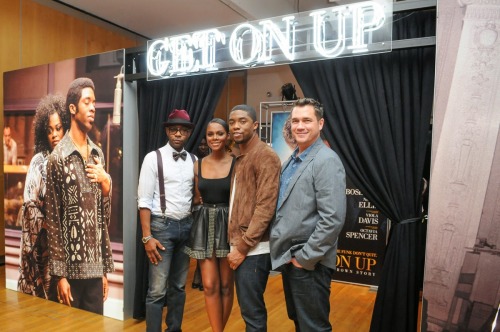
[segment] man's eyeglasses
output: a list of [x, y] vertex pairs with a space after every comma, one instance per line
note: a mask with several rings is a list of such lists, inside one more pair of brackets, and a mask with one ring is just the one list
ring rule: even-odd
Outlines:
[[182, 136], [183, 135], [187, 135], [188, 134], [190, 130], [188, 128], [180, 127], [167, 127], [168, 133], [174, 135], [172, 134], [177, 134], [175, 133], [180, 132]]

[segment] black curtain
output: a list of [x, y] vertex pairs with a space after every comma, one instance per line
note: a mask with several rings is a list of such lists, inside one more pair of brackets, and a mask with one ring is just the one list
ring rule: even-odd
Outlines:
[[166, 144], [167, 140], [163, 124], [174, 109], [185, 109], [189, 113], [191, 120], [195, 125], [190, 138], [186, 145], [185, 149], [191, 151], [196, 148], [208, 123], [212, 118], [217, 104], [228, 76], [227, 72], [151, 81], [138, 81], [139, 137], [140, 160], [142, 161], [146, 154]]
[[[325, 108], [325, 124], [323, 131], [329, 142], [340, 156], [346, 169], [347, 174], [368, 199], [392, 220], [393, 224], [386, 253], [371, 323], [371, 331], [415, 331], [417, 327], [419, 293], [423, 278], [423, 261], [425, 253], [425, 224], [421, 223], [422, 203], [421, 189], [433, 101], [434, 81], [435, 46], [396, 50], [388, 53], [290, 65], [305, 95], [319, 100]], [[402, 13], [394, 16], [393, 39], [406, 39], [435, 35], [435, 10], [416, 13]]]
[[[167, 138], [163, 124], [174, 109], [184, 109], [189, 113], [191, 120], [195, 125], [190, 138], [186, 145], [185, 149], [189, 151], [195, 150], [204, 134], [205, 129], [208, 123], [212, 118], [229, 73], [220, 73], [201, 75], [179, 78], [175, 78], [153, 81], [138, 81], [139, 138], [139, 160], [141, 165], [146, 154], [157, 149], [166, 144]], [[134, 302], [133, 317], [137, 319], [145, 318], [145, 301], [148, 285], [148, 265], [145, 255], [144, 247], [141, 241], [142, 233], [139, 216], [137, 217], [136, 252], [136, 280]]]

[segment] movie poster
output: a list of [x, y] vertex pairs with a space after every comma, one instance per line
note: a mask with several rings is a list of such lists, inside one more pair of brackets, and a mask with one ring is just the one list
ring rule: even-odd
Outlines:
[[[4, 153], [9, 158], [4, 158], [4, 199], [6, 288], [29, 293], [31, 286], [25, 287], [20, 282], [20, 266], [31, 266], [35, 264], [21, 264], [21, 248], [25, 248], [24, 252], [32, 251], [39, 246], [40, 232], [45, 232], [43, 199], [33, 200], [35, 215], [30, 212], [29, 219], [19, 212], [24, 203], [26, 178], [36, 172], [31, 172], [30, 165], [32, 159], [36, 159], [41, 154], [35, 154], [35, 135], [33, 123], [36, 109], [41, 99], [48, 95], [60, 94], [65, 102], [69, 85], [76, 77], [89, 77], [95, 84], [96, 109], [91, 130], [87, 135], [104, 154], [104, 169], [111, 177], [112, 184], [111, 195], [111, 216], [108, 229], [115, 271], [107, 275], [109, 289], [108, 298], [104, 303], [104, 315], [123, 320], [123, 257], [122, 190], [122, 127], [121, 117], [122, 103], [122, 94], [120, 89], [115, 91], [118, 75], [123, 72], [124, 58], [124, 51], [120, 50], [82, 58], [73, 59], [4, 73], [4, 126], [9, 129], [4, 131]], [[36, 181], [29, 181], [30, 190], [36, 191], [45, 186], [39, 184], [46, 180], [41, 174]], [[35, 295], [46, 299], [45, 288], [39, 287], [37, 291], [30, 292]], [[22, 247], [21, 238], [29, 239], [33, 234], [35, 241], [25, 240]], [[38, 165], [45, 168], [46, 160]], [[8, 139], [9, 147], [5, 144]], [[36, 269], [30, 268], [31, 272]]]
[[346, 183], [347, 213], [344, 227], [339, 237], [339, 244], [337, 254], [337, 269], [333, 277], [334, 280], [374, 286], [378, 286], [379, 283], [381, 270], [383, 265], [386, 242], [388, 220], [362, 193], [359, 189], [354, 186], [348, 177]]
[[294, 146], [289, 140], [285, 139], [283, 130], [286, 122], [291, 112], [288, 111], [272, 111], [271, 114], [271, 141], [272, 147], [278, 155], [282, 163], [286, 161], [293, 151]]

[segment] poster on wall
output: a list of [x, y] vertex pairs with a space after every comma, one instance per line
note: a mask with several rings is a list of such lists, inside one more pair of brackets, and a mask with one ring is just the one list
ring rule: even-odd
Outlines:
[[286, 161], [293, 151], [295, 147], [295, 143], [285, 129], [285, 125], [290, 114], [290, 111], [272, 111], [271, 114], [271, 141], [272, 147], [278, 155], [282, 163]]
[[[70, 301], [72, 306], [99, 313], [112, 318], [123, 319], [123, 236], [122, 213], [122, 92], [117, 87], [117, 81], [122, 79], [124, 60], [124, 49], [101, 54], [12, 71], [4, 73], [4, 201], [6, 288], [64, 304]], [[76, 88], [77, 105], [69, 115], [65, 104], [70, 85], [75, 79], [85, 77], [94, 83], [95, 106], [85, 106], [93, 103], [92, 96], [88, 94], [93, 89]], [[96, 282], [87, 293], [95, 288], [99, 299], [88, 307], [80, 306], [76, 293], [80, 280], [91, 278]], [[72, 123], [85, 124], [80, 133], [87, 134], [89, 140], [81, 146], [77, 146], [70, 133]], [[61, 292], [64, 282], [69, 280], [72, 302]], [[91, 197], [97, 203], [91, 207], [85, 203], [85, 197]], [[86, 169], [93, 169], [95, 180], [90, 180]], [[103, 302], [103, 284], [107, 286], [107, 299]], [[50, 207], [56, 199], [59, 203], [60, 209]], [[114, 270], [103, 277], [103, 271]], [[64, 166], [58, 169], [56, 160]], [[63, 156], [57, 160], [54, 155]], [[68, 277], [62, 279], [53, 275]]]
[[[388, 220], [362, 193], [359, 189], [354, 186], [350, 180], [346, 177], [346, 189], [347, 211], [345, 224], [339, 238], [339, 243], [337, 253], [337, 270], [333, 276], [333, 280], [373, 286], [378, 286], [385, 253]], [[290, 128], [286, 128], [290, 111], [272, 111], [271, 116], [271, 145], [278, 155], [282, 163], [286, 161], [293, 151], [295, 144], [290, 132]]]
[[388, 219], [367, 199], [359, 189], [354, 186], [348, 177], [346, 179], [346, 191], [347, 205], [346, 220], [342, 231], [339, 237], [339, 242], [337, 254], [337, 269], [333, 276], [333, 280], [373, 286], [378, 286], [384, 258], [386, 243]]

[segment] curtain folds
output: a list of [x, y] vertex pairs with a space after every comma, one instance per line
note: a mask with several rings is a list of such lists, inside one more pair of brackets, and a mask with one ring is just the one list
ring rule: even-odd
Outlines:
[[[172, 109], [185, 109], [189, 113], [191, 120], [195, 125], [190, 138], [186, 145], [185, 150], [194, 151], [204, 134], [207, 124], [211, 120], [228, 76], [227, 72], [153, 81], [138, 81], [139, 138], [139, 159], [141, 164], [146, 154], [157, 149], [166, 144], [167, 138], [163, 125]], [[148, 285], [148, 264], [145, 257], [144, 247], [141, 240], [142, 234], [139, 217], [136, 238], [136, 279], [133, 314], [133, 318], [140, 319], [145, 318], [145, 301]]]
[[139, 137], [140, 160], [142, 161], [146, 154], [166, 144], [167, 138], [162, 124], [166, 121], [168, 116], [173, 109], [184, 109], [188, 112], [195, 127], [185, 148], [189, 151], [193, 150], [198, 144], [202, 137], [204, 129], [212, 117], [228, 76], [227, 72], [152, 81], [138, 81]]
[[[348, 175], [356, 186], [361, 189], [365, 196], [393, 222], [371, 324], [371, 332], [416, 331], [417, 325], [419, 292], [423, 278], [423, 260], [425, 252], [425, 225], [420, 222], [422, 210], [422, 179], [427, 150], [434, 91], [434, 80], [435, 46], [420, 48], [395, 50], [389, 53], [296, 64], [290, 66], [306, 97], [315, 98], [323, 104], [325, 111], [325, 123], [323, 131], [329, 142], [342, 159]], [[393, 39], [406, 39], [434, 35], [436, 14], [433, 10], [419, 13], [404, 13], [394, 16]]]

